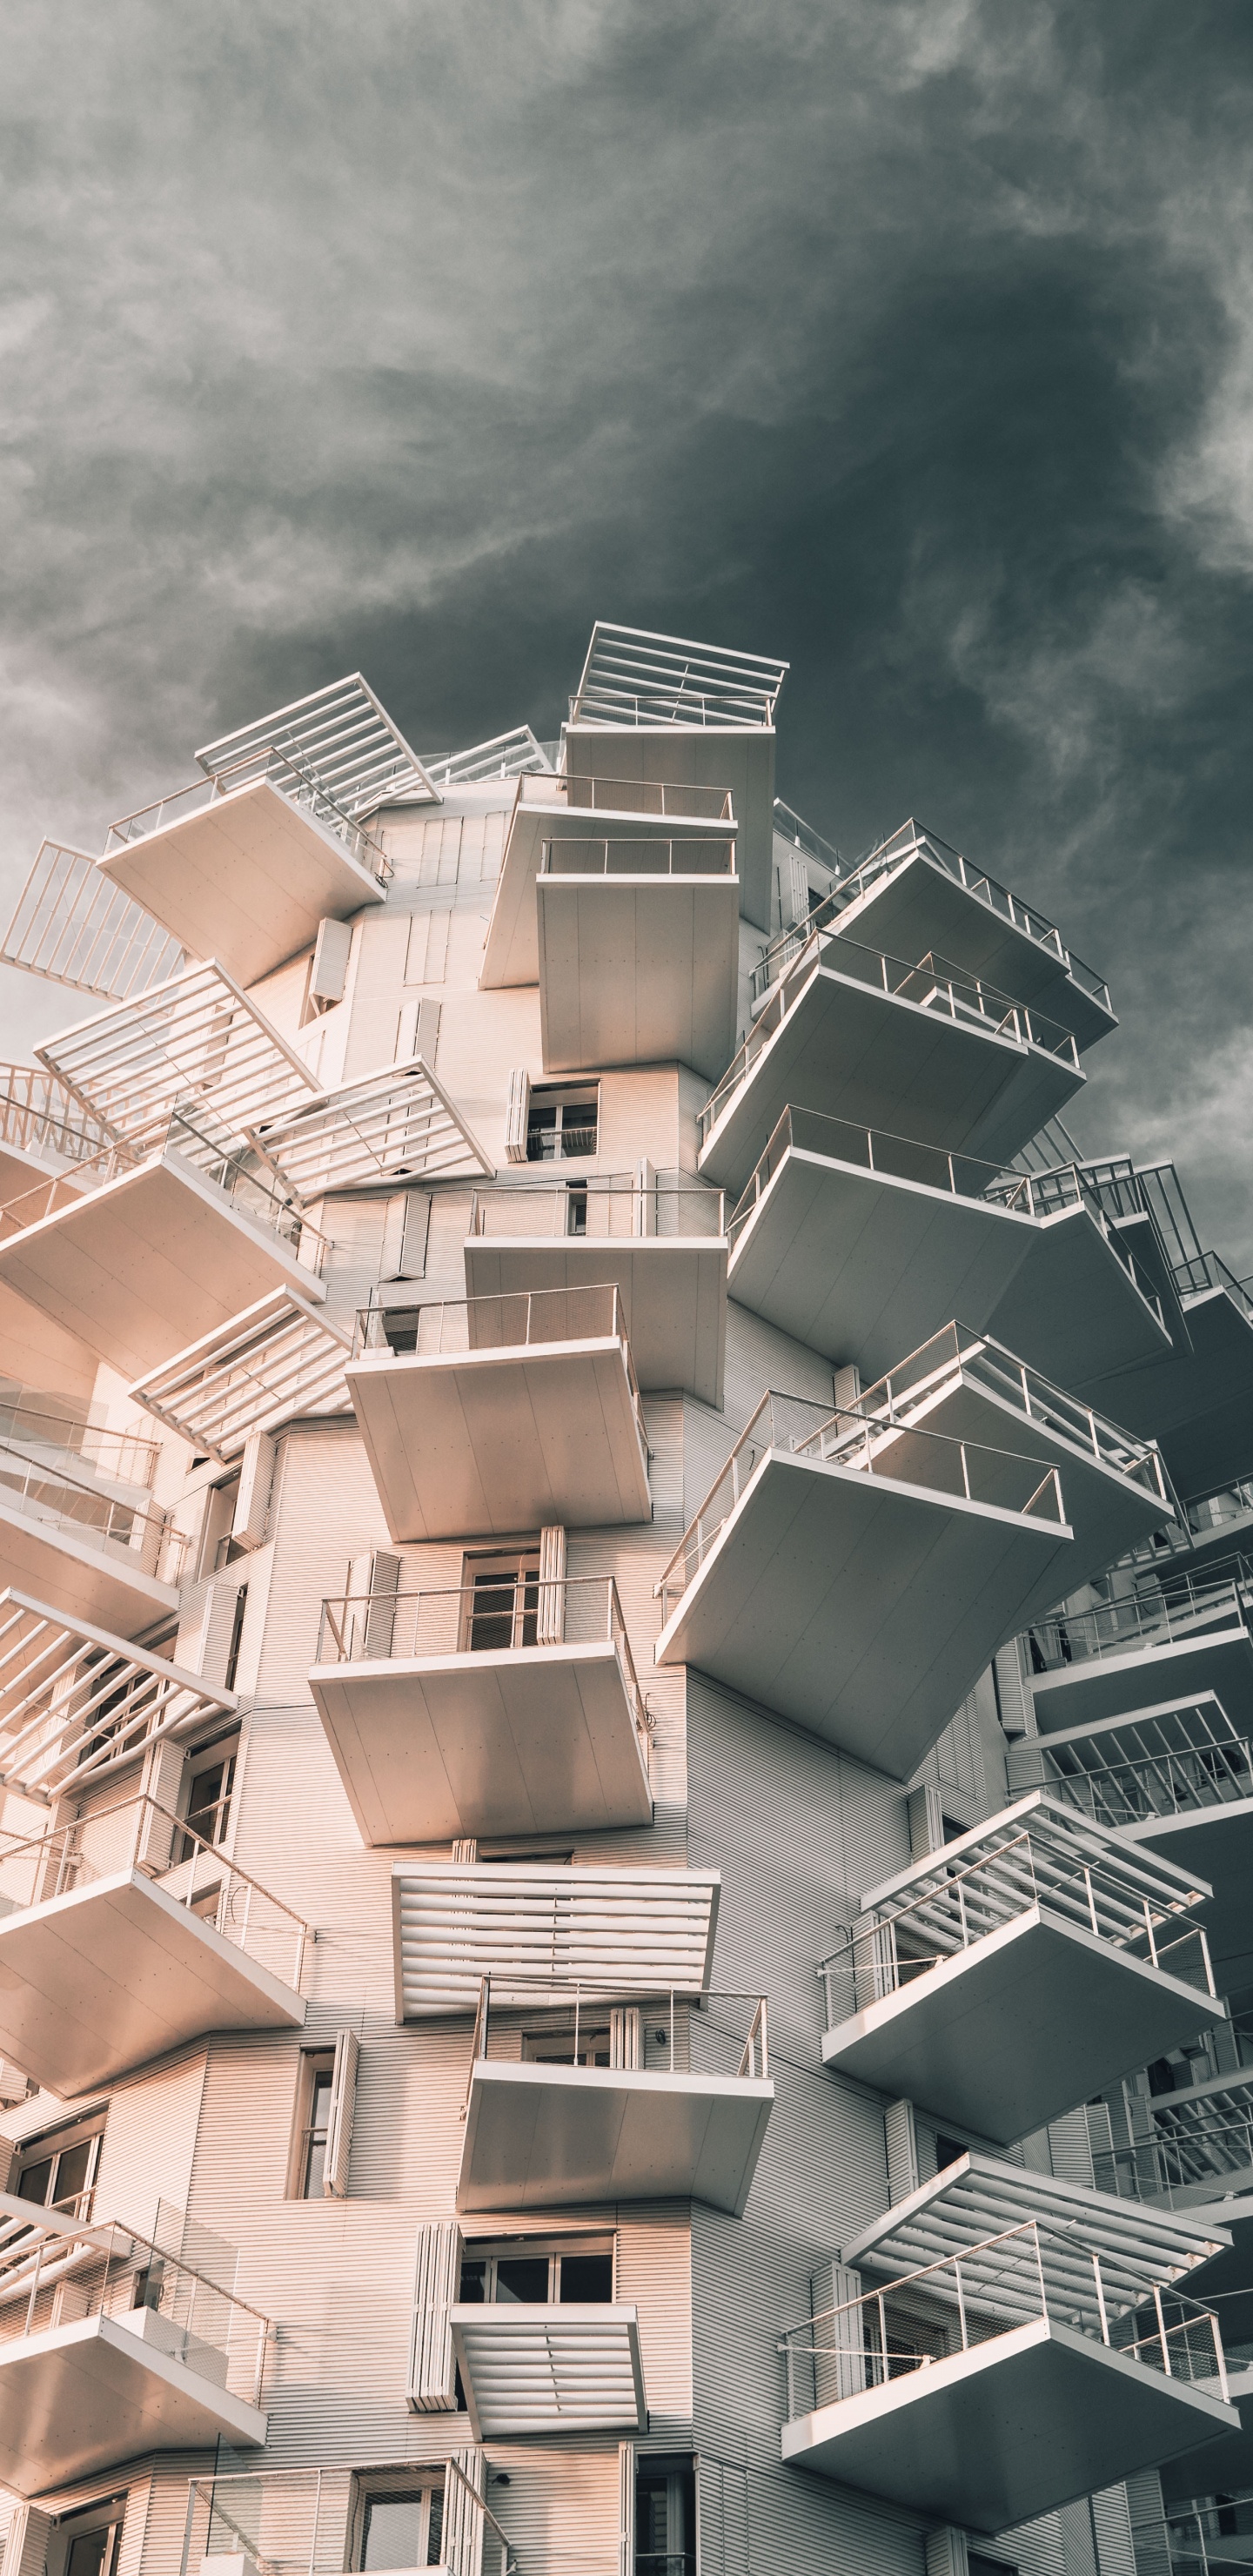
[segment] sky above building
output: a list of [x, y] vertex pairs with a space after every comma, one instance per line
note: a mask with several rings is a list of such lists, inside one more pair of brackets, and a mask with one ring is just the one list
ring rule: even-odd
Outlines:
[[[1253, 236], [1248, 153], [1253, 17], [1244, 5], [1007, 7], [1004, 0], [383, 0], [226, 0], [209, 10], [22, 0], [8, 13], [0, 135], [4, 454], [0, 903], [12, 902], [43, 834], [96, 851], [112, 818], [192, 775], [195, 745], [358, 666], [419, 750], [445, 750], [521, 721], [555, 734], [595, 615], [784, 655], [779, 791], [850, 856], [913, 814], [1055, 918], [1078, 953], [1109, 977], [1123, 1026], [1098, 1052], [1074, 1127], [1088, 1146], [1176, 1155], [1208, 1241], [1253, 1271], [1253, 915], [1247, 706], [1253, 670]], [[82, 1012], [78, 999], [5, 972], [6, 1053]]]

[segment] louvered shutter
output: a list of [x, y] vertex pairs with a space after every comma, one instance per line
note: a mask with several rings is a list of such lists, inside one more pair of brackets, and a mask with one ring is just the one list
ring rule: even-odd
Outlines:
[[620, 2510], [619, 2576], [634, 2576], [635, 2562], [635, 2522], [636, 2460], [634, 2443], [623, 2443], [619, 2447]]
[[324, 2170], [323, 2194], [339, 2198], [346, 2197], [360, 2050], [356, 2033], [346, 2029], [337, 2034], [333, 2069]]
[[530, 1081], [525, 1068], [517, 1068], [510, 1073], [506, 1120], [506, 1156], [510, 1163], [526, 1162], [527, 1157], [527, 1131], [529, 1115]]
[[465, 2448], [452, 2454], [452, 2465], [461, 2475], [450, 2474], [446, 2485], [442, 2549], [444, 2558], [452, 2576], [481, 2576], [485, 2525], [482, 2506], [486, 2491], [486, 2463], [482, 2448]]
[[423, 2225], [417, 2232], [413, 2322], [408, 2403], [415, 2412], [453, 2411], [456, 2405], [455, 2366], [449, 2315], [458, 2297], [462, 2257], [461, 2231], [454, 2220]]

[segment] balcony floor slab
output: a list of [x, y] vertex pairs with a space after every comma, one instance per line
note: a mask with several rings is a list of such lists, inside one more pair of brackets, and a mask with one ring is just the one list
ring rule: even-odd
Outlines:
[[267, 1228], [238, 1214], [227, 1197], [180, 1156], [167, 1152], [0, 1244], [0, 1282], [16, 1291], [131, 1380], [166, 1360], [277, 1288], [295, 1289], [307, 1302], [320, 1303], [326, 1295], [321, 1283]]
[[1170, 1699], [1196, 1700], [1212, 1692], [1240, 1733], [1253, 1732], [1253, 1642], [1244, 1624], [1218, 1613], [1212, 1628], [1147, 1649], [1079, 1658], [1052, 1671], [1030, 1676], [1029, 1684], [1037, 1726], [1041, 1734], [1080, 1727], [1102, 1719], [1128, 1715]]
[[329, 829], [292, 804], [270, 783], [261, 780], [228, 793], [109, 854], [98, 862], [103, 876], [130, 895], [179, 940], [191, 958], [217, 958], [241, 985], [248, 986], [314, 942], [323, 916], [342, 918], [384, 900], [382, 886]]
[[[1182, 1870], [1195, 1874], [1213, 1888], [1213, 1898], [1204, 1905], [1202, 1917], [1216, 1971], [1253, 1958], [1253, 1921], [1250, 1916], [1249, 1894], [1253, 1881], [1253, 1797], [1172, 1816], [1159, 1816], [1122, 1828], [1126, 1839], [1146, 1846]], [[1235, 1981], [1230, 1974], [1218, 1974], [1215, 1981], [1225, 1988]]]
[[592, 1527], [647, 1520], [651, 1512], [646, 1456], [639, 1437], [621, 1345], [608, 1337], [584, 1342], [547, 1343], [436, 1356], [364, 1357], [347, 1366], [346, 1379], [391, 1536], [401, 1544], [474, 1533], [503, 1534], [545, 1526]]
[[839, 919], [840, 929], [887, 953], [914, 958], [933, 953], [1071, 1029], [1081, 1050], [1116, 1028], [1118, 1020], [1070, 976], [1061, 957], [1009, 921], [939, 867], [918, 855], [877, 880]]
[[1161, 2374], [1060, 2324], [1041, 2319], [859, 2395], [825, 2406], [783, 2426], [782, 2458], [911, 2510], [988, 2535], [1003, 2531], [1232, 2429], [1235, 2411], [1212, 2390]]
[[1187, 1298], [1182, 1310], [1192, 1350], [1102, 1381], [1087, 1393], [1129, 1430], [1156, 1438], [1180, 1494], [1186, 1499], [1211, 1492], [1245, 1474], [1253, 1448], [1253, 1326], [1222, 1288]]
[[465, 1240], [464, 1257], [467, 1298], [614, 1284], [620, 1292], [623, 1319], [642, 1391], [685, 1390], [719, 1411], [722, 1405], [726, 1331], [727, 1248], [723, 1238], [648, 1237], [476, 1237]]
[[1163, 2496], [1167, 2506], [1197, 2495], [1240, 2494], [1253, 2487], [1253, 2367], [1235, 2367], [1228, 2365], [1229, 2392], [1239, 2429], [1230, 2428], [1224, 2437], [1207, 2439], [1204, 2448], [1164, 2460], [1161, 2466]]
[[0, 1587], [31, 1593], [65, 1615], [103, 1626], [122, 1636], [132, 1636], [179, 1607], [179, 1589], [144, 1573], [137, 1554], [117, 1544], [95, 1545], [71, 1526], [62, 1528], [10, 1504], [0, 1486]]
[[253, 2449], [265, 2445], [267, 2416], [178, 2359], [122, 2318], [93, 2317], [0, 2345], [0, 2479], [22, 2496], [44, 2494], [148, 2452], [213, 2449], [219, 2439]]
[[665, 1626], [655, 1652], [658, 1663], [692, 1663], [897, 1779], [911, 1776], [1003, 1641], [1020, 1623], [1023, 1600], [1064, 1590], [1069, 1527], [773, 1449], [761, 1460], [729, 1519]]
[[61, 2098], [73, 2098], [193, 2039], [219, 2029], [298, 2029], [306, 2016], [302, 1997], [138, 1870], [130, 1869], [0, 1919], [0, 2052]]
[[611, 1642], [320, 1665], [309, 1676], [314, 1699], [365, 1844], [439, 1843], [456, 1839], [575, 1830], [592, 1831], [652, 1822], [649, 1776]]
[[[602, 839], [665, 840], [734, 836], [726, 818], [634, 813], [622, 807], [571, 805], [559, 791], [563, 782], [554, 778], [539, 795], [521, 791], [509, 824], [485, 946], [479, 989], [534, 985], [539, 981], [539, 940], [536, 889], [545, 841]], [[527, 784], [537, 789], [539, 781], [533, 773]]]
[[544, 1068], [550, 1072], [576, 1071], [586, 1066], [681, 1063], [715, 1082], [725, 1069], [734, 1047], [739, 927], [739, 883], [733, 876], [572, 876], [542, 875], [537, 882], [541, 1043]]
[[775, 2096], [770, 2080], [692, 2073], [613, 2070], [487, 2060], [474, 2067], [457, 2195], [459, 2212], [502, 2212], [691, 2197], [736, 2216], [743, 2214]]
[[1225, 2007], [1203, 1991], [1033, 1907], [825, 2032], [821, 2046], [824, 2063], [895, 2098], [908, 2097], [956, 2125], [1005, 2145], [1027, 2134], [1227, 2016]]

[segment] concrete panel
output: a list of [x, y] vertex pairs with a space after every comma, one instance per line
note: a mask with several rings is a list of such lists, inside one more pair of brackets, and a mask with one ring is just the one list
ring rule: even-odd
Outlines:
[[692, 2197], [740, 2217], [747, 2200], [774, 2098], [774, 2084], [762, 2079], [483, 2061], [473, 2071], [456, 2205], [461, 2212], [552, 2209]]
[[739, 932], [739, 887], [736, 878], [711, 876], [560, 876], [538, 878], [539, 972], [543, 1064], [552, 1073], [587, 1067], [680, 1061], [715, 1082], [724, 1071], [734, 1048]]
[[246, 987], [313, 942], [323, 916], [343, 917], [383, 900], [383, 888], [330, 830], [290, 803], [273, 785], [260, 780], [202, 806], [98, 861], [102, 874], [133, 897], [180, 941], [193, 959], [216, 958]]
[[102, 1626], [122, 1636], [133, 1636], [164, 1614], [179, 1609], [179, 1590], [143, 1573], [137, 1551], [128, 1561], [128, 1551], [120, 1545], [95, 1545], [72, 1527], [59, 1528], [11, 1504], [0, 1490], [0, 1586], [30, 1593], [67, 1616]]
[[686, 1239], [655, 1236], [584, 1238], [472, 1236], [463, 1247], [467, 1297], [613, 1284], [619, 1288], [624, 1323], [640, 1388], [646, 1393], [685, 1389], [716, 1410], [722, 1409], [725, 1354], [727, 1255], [725, 1241], [711, 1238]]

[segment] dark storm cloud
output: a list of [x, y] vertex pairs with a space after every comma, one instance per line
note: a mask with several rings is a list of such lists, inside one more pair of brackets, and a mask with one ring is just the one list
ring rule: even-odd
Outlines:
[[264, 0], [203, 10], [16, 7], [6, 22], [2, 512], [5, 872], [16, 881], [44, 829], [97, 847], [108, 817], [184, 776], [196, 741], [358, 664], [420, 745], [440, 749], [526, 718], [554, 731], [595, 614], [783, 652], [794, 664], [781, 707], [781, 788], [848, 851], [914, 811], [1041, 905], [1112, 982], [1123, 1020], [1075, 1123], [1092, 1143], [1177, 1151], [1219, 1248], [1253, 1264], [1250, 801], [1245, 716], [1253, 667], [1253, 267], [1247, 163], [1253, 24], [1243, 7], [1005, 8], [1001, 0], [865, 0], [865, 5], [625, 0], [375, 0], [368, 10]]

